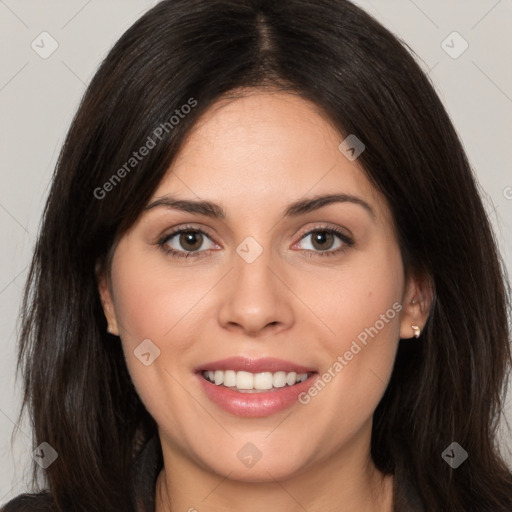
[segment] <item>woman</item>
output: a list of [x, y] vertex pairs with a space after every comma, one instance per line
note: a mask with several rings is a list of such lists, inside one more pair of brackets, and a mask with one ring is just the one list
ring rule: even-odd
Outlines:
[[2, 510], [131, 511], [343, 511], [511, 511], [512, 477], [495, 444], [495, 431], [511, 361], [505, 280], [492, 232], [460, 141], [431, 84], [399, 40], [349, 1], [175, 0], [162, 2], [137, 21], [114, 46], [90, 84], [63, 147], [47, 204], [25, 295], [20, 355], [25, 381], [25, 403], [33, 419], [35, 442], [45, 475], [46, 491], [18, 497]]

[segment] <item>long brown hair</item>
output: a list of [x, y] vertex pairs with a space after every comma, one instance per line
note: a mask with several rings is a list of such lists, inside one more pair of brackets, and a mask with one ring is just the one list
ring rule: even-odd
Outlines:
[[[19, 362], [25, 380], [24, 408], [29, 408], [36, 446], [47, 441], [60, 455], [44, 474], [47, 500], [57, 511], [135, 511], [137, 507], [135, 459], [156, 433], [155, 423], [138, 397], [127, 370], [119, 340], [108, 334], [97, 290], [95, 270], [112, 248], [113, 241], [134, 223], [170, 165], [182, 141], [202, 113], [218, 98], [242, 87], [268, 87], [295, 92], [320, 107], [343, 135], [355, 134], [367, 147], [358, 159], [370, 180], [387, 200], [395, 221], [404, 265], [431, 278], [436, 292], [431, 314], [418, 343], [400, 343], [392, 379], [375, 413], [371, 448], [374, 462], [383, 472], [395, 474], [397, 504], [408, 481], [414, 487], [427, 510], [459, 512], [512, 511], [512, 476], [500, 455], [495, 438], [511, 361], [507, 310], [510, 305], [503, 265], [468, 161], [455, 130], [432, 85], [403, 44], [367, 13], [345, 0], [164, 0], [141, 17], [117, 42], [96, 73], [75, 116], [59, 158], [34, 255], [23, 304]], [[164, 122], [170, 123], [148, 155], [121, 177], [104, 186]], [[443, 460], [442, 452], [455, 441], [470, 455], [456, 470]], [[168, 120], [192, 98], [197, 104], [175, 125]], [[155, 462], [149, 489], [162, 460]]]

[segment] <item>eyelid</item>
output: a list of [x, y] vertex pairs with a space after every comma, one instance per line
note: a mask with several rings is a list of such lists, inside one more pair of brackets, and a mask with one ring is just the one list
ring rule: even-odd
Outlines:
[[292, 248], [299, 244], [308, 236], [316, 232], [325, 232], [333, 234], [341, 242], [341, 246], [334, 249], [330, 249], [322, 251], [315, 251], [308, 249], [298, 249], [312, 257], [318, 256], [316, 257], [334, 256], [339, 255], [348, 249], [354, 246], [355, 242], [353, 236], [346, 233], [347, 230], [337, 226], [331, 226], [324, 224], [309, 227], [299, 235], [299, 240], [292, 245]]
[[[162, 235], [158, 237], [157, 245], [163, 246], [170, 240], [174, 238], [180, 234], [184, 232], [190, 232], [199, 233], [205, 236], [215, 245], [220, 245], [214, 240], [209, 228], [193, 226], [194, 225], [182, 225], [182, 226], [171, 228], [171, 230]], [[199, 253], [203, 253], [211, 249], [199, 251], [180, 251], [178, 252]]]
[[163, 232], [164, 234], [158, 236], [158, 240], [159, 242], [165, 239], [168, 239], [175, 235], [180, 233], [184, 231], [191, 231], [203, 233], [211, 238], [213, 237], [213, 231], [209, 228], [201, 224], [200, 225], [194, 224], [187, 224], [181, 225], [182, 224], [168, 228]]
[[298, 238], [301, 239], [305, 236], [317, 231], [325, 231], [329, 232], [331, 231], [336, 233], [350, 241], [353, 242], [353, 236], [349, 230], [336, 225], [329, 225], [329, 223], [317, 223], [299, 232]]

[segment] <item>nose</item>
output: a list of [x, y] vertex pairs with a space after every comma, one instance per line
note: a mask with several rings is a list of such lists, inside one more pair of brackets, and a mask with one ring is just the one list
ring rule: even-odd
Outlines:
[[227, 282], [222, 295], [218, 315], [219, 322], [223, 328], [230, 330], [238, 330], [250, 336], [263, 336], [274, 335], [291, 327], [294, 321], [294, 313], [292, 305], [293, 294], [284, 274], [284, 270], [277, 260], [273, 261], [269, 250], [264, 250], [256, 260], [249, 263], [236, 253], [234, 257], [234, 267], [227, 277]]

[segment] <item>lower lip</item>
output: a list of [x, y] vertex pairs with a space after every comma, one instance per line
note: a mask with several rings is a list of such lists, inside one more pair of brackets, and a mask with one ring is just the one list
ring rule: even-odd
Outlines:
[[299, 394], [306, 391], [316, 379], [318, 373], [313, 373], [309, 378], [302, 382], [291, 386], [287, 385], [274, 391], [264, 392], [246, 393], [235, 391], [226, 387], [212, 383], [204, 378], [200, 372], [196, 374], [205, 393], [213, 402], [224, 410], [235, 415], [245, 417], [261, 417], [273, 415], [290, 407], [297, 402]]

